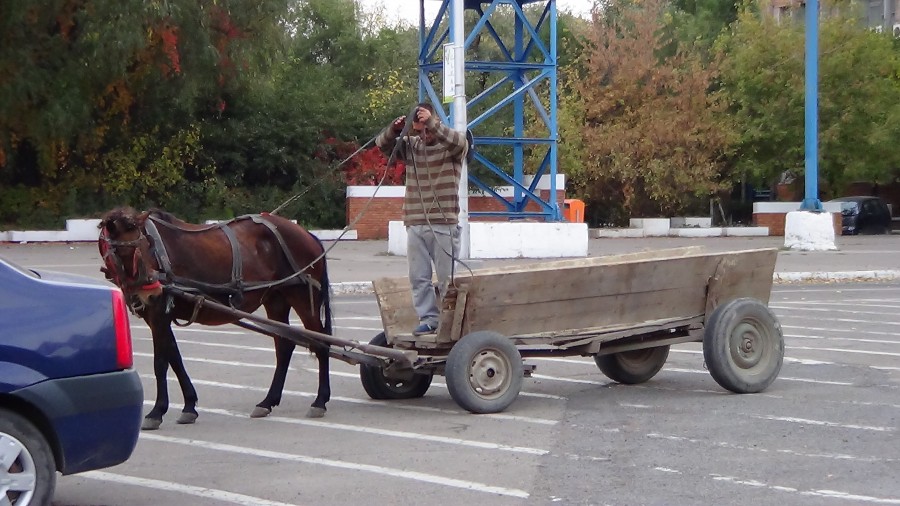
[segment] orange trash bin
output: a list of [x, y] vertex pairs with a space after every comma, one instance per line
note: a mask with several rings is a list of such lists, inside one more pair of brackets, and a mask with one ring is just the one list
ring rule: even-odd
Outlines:
[[584, 222], [584, 217], [585, 205], [583, 201], [576, 199], [564, 199], [563, 212], [563, 216], [566, 221], [574, 223], [580, 223]]

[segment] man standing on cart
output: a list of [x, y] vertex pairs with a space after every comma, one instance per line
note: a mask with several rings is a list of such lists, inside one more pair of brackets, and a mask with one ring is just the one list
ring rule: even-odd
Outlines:
[[397, 160], [403, 160], [406, 166], [404, 202], [402, 208], [408, 239], [407, 256], [414, 308], [419, 318], [419, 324], [412, 332], [417, 336], [436, 333], [439, 316], [436, 293], [432, 278], [436, 274], [438, 292], [442, 297], [452, 279], [455, 260], [459, 254], [460, 233], [458, 219], [460, 210], [458, 192], [462, 164], [468, 149], [466, 135], [442, 124], [430, 103], [419, 103], [415, 110], [410, 134], [402, 136], [408, 118], [400, 116], [378, 135], [375, 143], [389, 155], [399, 141]]

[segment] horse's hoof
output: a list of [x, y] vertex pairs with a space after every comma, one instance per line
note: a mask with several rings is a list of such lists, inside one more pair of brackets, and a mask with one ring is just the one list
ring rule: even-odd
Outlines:
[[326, 410], [325, 408], [314, 407], [310, 407], [307, 413], [307, 418], [321, 418], [325, 416]]
[[157, 430], [161, 425], [163, 419], [148, 418], [144, 418], [141, 426], [141, 430]]
[[177, 424], [191, 424], [195, 423], [196, 419], [198, 418], [198, 414], [193, 412], [182, 412], [180, 416], [176, 421]]
[[258, 406], [256, 406], [253, 410], [250, 415], [251, 418], [261, 418], [266, 417], [270, 414], [272, 410], [270, 408], [266, 408]]

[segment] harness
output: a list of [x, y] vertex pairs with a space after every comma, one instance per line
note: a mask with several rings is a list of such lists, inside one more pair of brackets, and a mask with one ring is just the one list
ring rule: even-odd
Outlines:
[[[322, 291], [321, 283], [305, 272], [314, 262], [301, 269], [276, 225], [260, 214], [240, 216], [227, 221], [198, 228], [187, 229], [152, 215], [145, 221], [140, 237], [131, 241], [118, 241], [110, 239], [105, 228], [100, 233], [100, 250], [106, 267], [102, 269], [108, 278], [127, 292], [139, 290], [151, 290], [161, 286], [169, 294], [165, 310], [170, 311], [173, 304], [173, 291], [212, 297], [220, 300], [231, 307], [239, 306], [246, 291], [260, 290], [285, 285], [304, 284], [309, 287], [311, 302], [314, 290]], [[171, 259], [158, 227], [159, 226], [185, 233], [201, 233], [220, 229], [229, 241], [232, 254], [231, 279], [225, 283], [210, 283], [178, 275], [173, 272]], [[267, 228], [278, 243], [293, 272], [287, 277], [271, 281], [246, 282], [243, 278], [243, 260], [240, 250], [240, 244], [232, 227], [234, 223], [248, 219]], [[124, 272], [121, 258], [113, 252], [116, 247], [135, 247], [133, 271], [138, 273], [135, 279], [130, 282], [119, 277], [118, 273]], [[149, 251], [158, 265], [158, 270], [148, 273], [139, 248], [142, 240], [148, 240]], [[185, 323], [173, 322], [180, 326], [187, 326], [194, 322], [203, 304], [203, 297], [197, 297], [191, 319]]]

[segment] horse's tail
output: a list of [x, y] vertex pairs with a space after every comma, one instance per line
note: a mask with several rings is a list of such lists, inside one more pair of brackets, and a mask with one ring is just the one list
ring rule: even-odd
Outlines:
[[325, 248], [320, 239], [313, 234], [309, 234], [312, 235], [322, 248], [323, 254], [321, 259], [322, 263], [322, 276], [320, 282], [321, 286], [320, 291], [320, 316], [323, 326], [325, 334], [333, 335], [333, 317], [331, 307], [331, 299], [332, 291], [328, 275], [327, 260], [324, 254]]

